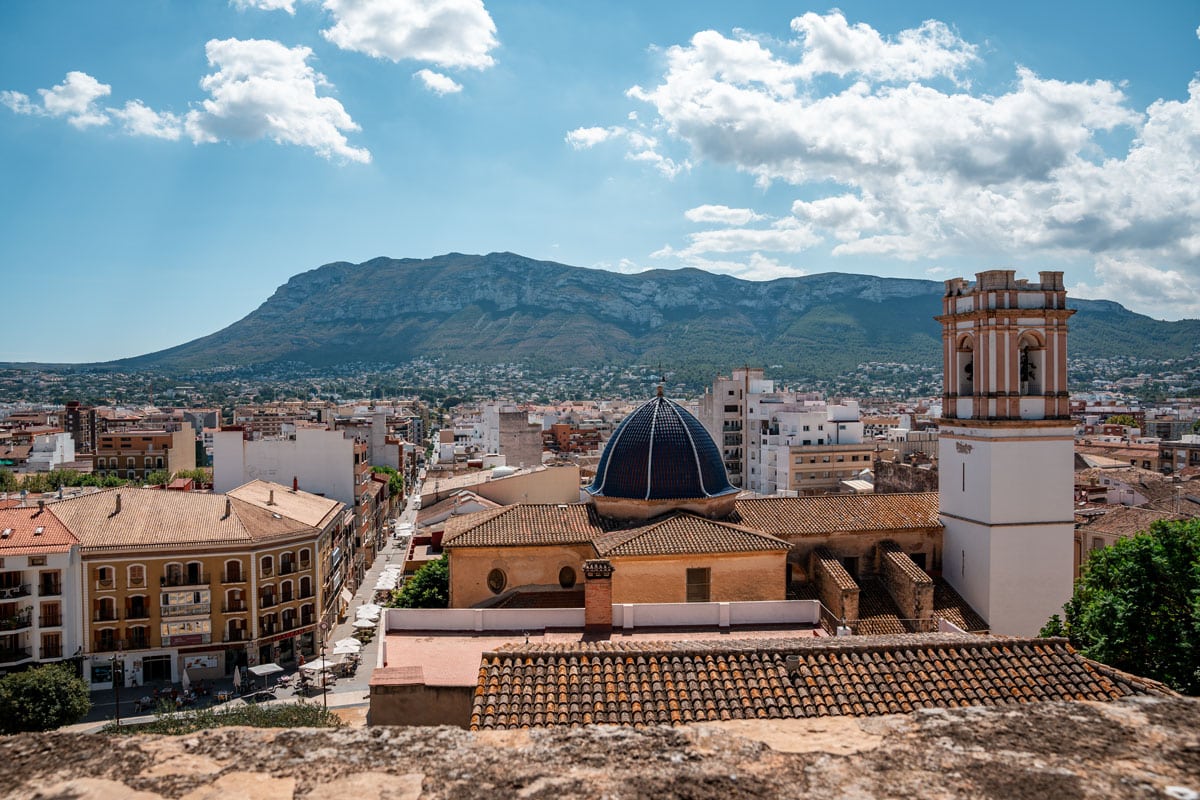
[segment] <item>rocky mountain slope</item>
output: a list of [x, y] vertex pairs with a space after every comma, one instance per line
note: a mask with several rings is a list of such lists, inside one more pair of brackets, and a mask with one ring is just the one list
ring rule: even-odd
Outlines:
[[[837, 374], [868, 360], [934, 365], [940, 364], [940, 332], [932, 317], [940, 312], [941, 282], [830, 273], [756, 283], [693, 269], [620, 274], [530, 259], [510, 253], [467, 255], [453, 253], [425, 260], [378, 258], [361, 264], [333, 263], [295, 276], [251, 314], [221, 331], [170, 349], [113, 363], [123, 368], [184, 369], [294, 361], [318, 366], [349, 361], [400, 363], [421, 355], [461, 362], [535, 361], [546, 367], [641, 363], [721, 369], [740, 363], [783, 365], [772, 374], [821, 377]], [[1156, 322], [1113, 303], [1076, 300], [1072, 342], [1075, 355], [1186, 355], [1200, 339], [1200, 321]]]

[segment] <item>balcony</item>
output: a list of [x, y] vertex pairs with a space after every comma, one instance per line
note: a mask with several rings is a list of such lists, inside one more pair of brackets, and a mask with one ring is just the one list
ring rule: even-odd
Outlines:
[[246, 630], [234, 630], [236, 631], [227, 632], [223, 637], [223, 642], [239, 642], [248, 640], [248, 636]]
[[12, 616], [4, 617], [0, 617], [0, 631], [17, 631], [32, 626], [32, 615], [31, 611], [26, 611]]
[[299, 560], [299, 569], [303, 571], [311, 570], [312, 565], [311, 560]]
[[120, 618], [116, 610], [101, 609], [93, 612], [93, 622], [107, 622], [120, 620]]
[[223, 613], [241, 613], [247, 611], [247, 604], [243, 601], [236, 601], [238, 602], [227, 603], [222, 606]]
[[57, 659], [62, 658], [62, 648], [61, 643], [57, 645], [42, 645], [40, 659], [42, 660]]
[[144, 649], [148, 649], [152, 646], [150, 640], [150, 636], [134, 636], [126, 639], [126, 648], [134, 650]]
[[100, 591], [105, 591], [115, 589], [115, 581], [112, 579], [100, 579], [96, 581], [96, 589]]
[[191, 574], [168, 574], [160, 578], [160, 585], [166, 587], [178, 587], [207, 586], [210, 582], [210, 576], [205, 573], [195, 573]]
[[61, 614], [44, 614], [39, 619], [39, 623], [40, 627], [58, 627], [62, 626], [62, 618]]
[[280, 575], [287, 575], [295, 573], [297, 570], [296, 562], [288, 562], [280, 564]]
[[21, 584], [4, 587], [0, 587], [0, 600], [11, 599], [15, 599], [20, 597], [29, 596], [31, 593], [29, 584]]
[[57, 582], [55, 583], [44, 583], [39, 586], [39, 596], [45, 597], [48, 596], [58, 596], [62, 594], [62, 584]]
[[296, 597], [290, 592], [284, 592], [281, 596], [281, 602], [286, 603], [292, 602]]
[[146, 585], [146, 580], [144, 576], [140, 577], [132, 577], [128, 579], [128, 588], [144, 588]]
[[126, 610], [125, 615], [125, 619], [130, 620], [144, 620], [150, 618], [150, 609], [147, 607], [134, 607]]
[[308, 599], [314, 597], [314, 592], [311, 588], [303, 591], [303, 588], [298, 595], [298, 599]]
[[274, 574], [274, 567], [270, 565], [262, 565], [260, 571], [260, 577], [272, 577]]
[[298, 628], [300, 624], [297, 619], [293, 618], [291, 619], [284, 619], [282, 623], [282, 629], [285, 631], [290, 631]]
[[92, 652], [96, 653], [115, 652], [117, 649], [117, 642], [114, 640], [99, 640], [94, 643]]
[[230, 572], [223, 572], [221, 580], [223, 584], [243, 583], [247, 581], [244, 574], [241, 570]]
[[14, 663], [32, 658], [30, 650], [18, 648], [16, 649], [0, 649], [0, 664]]
[[278, 597], [274, 595], [262, 595], [259, 599], [259, 604], [261, 608], [267, 608], [272, 607], [278, 604]]
[[211, 612], [211, 603], [193, 603], [191, 604], [166, 605], [161, 608], [161, 617], [192, 616], [209, 615]]

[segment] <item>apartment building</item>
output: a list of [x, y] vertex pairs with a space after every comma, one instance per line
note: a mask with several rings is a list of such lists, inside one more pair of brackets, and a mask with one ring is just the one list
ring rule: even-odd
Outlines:
[[173, 472], [196, 469], [196, 437], [190, 426], [176, 431], [127, 429], [98, 433], [95, 453], [91, 456], [94, 472], [100, 475], [110, 475], [142, 482], [150, 472], [161, 471]]
[[129, 687], [153, 680], [178, 681], [185, 668], [192, 680], [226, 676], [235, 666], [291, 659], [316, 650], [319, 622], [335, 614], [338, 588], [328, 577], [335, 572], [348, 536], [345, 506], [334, 500], [262, 481], [253, 481], [224, 495], [124, 488], [84, 495], [53, 504], [52, 512], [78, 540], [83, 674], [94, 690], [111, 687], [114, 678]]
[[41, 503], [37, 505], [0, 509], [0, 671], [72, 657], [80, 648], [80, 601], [78, 575], [80, 552], [78, 539]]

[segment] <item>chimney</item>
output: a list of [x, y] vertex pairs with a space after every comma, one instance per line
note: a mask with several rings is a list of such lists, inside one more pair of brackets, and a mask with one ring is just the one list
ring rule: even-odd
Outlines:
[[43, 512], [45, 507], [45, 503], [44, 499], [38, 499], [38, 508], [37, 515], [39, 515]]
[[269, 497], [267, 503], [268, 506], [272, 506], [275, 505], [274, 494], [274, 490], [273, 488], [269, 490]]
[[297, 493], [298, 489], [298, 476], [293, 477], [292, 491]]
[[117, 492], [115, 498], [115, 507], [114, 514], [120, 513], [122, 506], [122, 497], [120, 492]]
[[611, 577], [614, 570], [610, 561], [602, 559], [592, 559], [584, 562], [583, 569], [585, 580], [585, 631], [591, 633], [610, 633], [612, 629], [612, 594]]
[[223, 518], [227, 518], [231, 516], [232, 512], [231, 503], [231, 499], [226, 495], [225, 513]]

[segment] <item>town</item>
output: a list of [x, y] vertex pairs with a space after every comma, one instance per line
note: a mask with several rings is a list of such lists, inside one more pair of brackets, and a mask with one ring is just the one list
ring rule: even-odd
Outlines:
[[[569, 695], [532, 702], [513, 699], [522, 678], [510, 669], [521, 654], [602, 658], [604, 641], [621, 641], [621, 652], [659, 653], [663, 647], [725, 647], [733, 658], [835, 658], [839, 640], [872, 642], [877, 654], [942, 635], [961, 658], [1004, 659], [988, 634], [1029, 642], [1062, 607], [1094, 554], [1156, 523], [1200, 518], [1200, 397], [1143, 403], [1110, 387], [1068, 384], [1067, 321], [1060, 273], [1043, 273], [1038, 285], [997, 270], [948, 283], [941, 320], [949, 342], [942, 374], [953, 376], [940, 395], [835, 397], [811, 388], [778, 385], [769, 366], [733, 366], [695, 394], [646, 365], [589, 376], [599, 396], [547, 402], [545, 396], [582, 392], [579, 376], [544, 381], [538, 396], [504, 395], [524, 374], [513, 366], [446, 371], [428, 360], [403, 377], [412, 392], [349, 399], [350, 375], [311, 388], [317, 394], [337, 385], [336, 400], [257, 390], [230, 378], [229, 405], [202, 405], [216, 396], [183, 382], [151, 390], [142, 377], [125, 376], [131, 402], [7, 402], [0, 411], [0, 669], [19, 672], [44, 664], [69, 663], [94, 695], [92, 719], [138, 718], [168, 695], [176, 702], [244, 702], [248, 692], [270, 702], [319, 693], [325, 706], [360, 707], [370, 724], [446, 724], [474, 727], [695, 721], [722, 715], [821, 714], [835, 686], [765, 704], [747, 697], [713, 711], [647, 694], [633, 712], [610, 696], [589, 713]], [[389, 607], [440, 564], [446, 565], [440, 610]], [[1009, 351], [983, 337], [996, 318], [1020, 320]], [[862, 712], [853, 702], [836, 713], [877, 713], [909, 707], [916, 694]], [[52, 391], [82, 390], [86, 375]], [[1105, 686], [1124, 685], [1088, 667]]]

